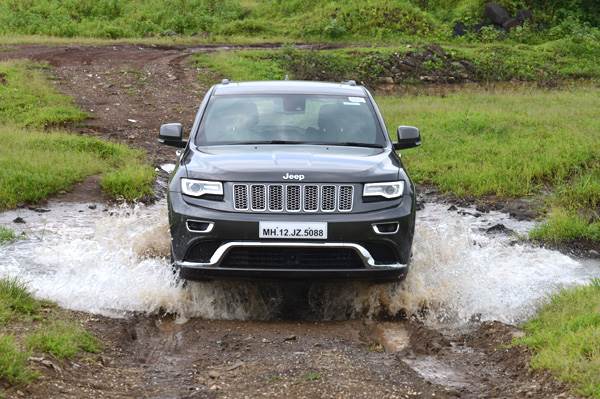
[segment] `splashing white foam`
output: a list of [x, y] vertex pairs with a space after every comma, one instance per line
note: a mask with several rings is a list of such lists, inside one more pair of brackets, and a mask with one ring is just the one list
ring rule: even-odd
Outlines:
[[[16, 276], [26, 281], [37, 296], [55, 301], [63, 307], [117, 317], [133, 312], [155, 313], [161, 310], [177, 313], [183, 318], [192, 317], [239, 319], [266, 319], [276, 315], [281, 304], [282, 290], [276, 285], [230, 282], [189, 283], [184, 289], [172, 273], [167, 261], [169, 244], [165, 202], [150, 206], [125, 207], [103, 210], [101, 206], [91, 209], [85, 204], [52, 204], [48, 213], [20, 210], [0, 214], [0, 224], [9, 224], [22, 230], [28, 238], [0, 247], [0, 276]], [[462, 323], [474, 318], [517, 322], [529, 316], [543, 298], [561, 287], [585, 283], [595, 276], [600, 276], [600, 266], [596, 263], [583, 263], [556, 252], [513, 242], [509, 236], [487, 234], [479, 230], [500, 222], [519, 233], [525, 233], [532, 224], [515, 222], [503, 214], [493, 213], [477, 218], [448, 211], [444, 205], [427, 204], [418, 215], [412, 267], [405, 282], [389, 284], [346, 283], [316, 284], [308, 290], [308, 300], [318, 318], [335, 319], [385, 313], [394, 314], [401, 310], [416, 313], [426, 306], [431, 322]], [[23, 217], [27, 223], [18, 226], [10, 222], [17, 216]]]

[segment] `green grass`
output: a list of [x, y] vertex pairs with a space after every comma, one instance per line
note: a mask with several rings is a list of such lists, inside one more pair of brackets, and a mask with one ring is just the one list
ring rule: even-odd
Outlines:
[[27, 360], [30, 355], [29, 352], [20, 350], [13, 336], [9, 335], [0, 335], [0, 381], [4, 381], [11, 385], [17, 385], [26, 384], [37, 378], [37, 373], [29, 369], [27, 364]]
[[600, 243], [600, 222], [597, 217], [591, 222], [585, 219], [576, 213], [557, 208], [552, 211], [546, 221], [532, 230], [530, 234], [531, 238], [544, 241], [548, 241], [555, 244], [567, 241], [586, 240], [593, 242]]
[[535, 352], [531, 362], [532, 368], [549, 370], [562, 380], [576, 387], [578, 394], [594, 398], [600, 398], [600, 280], [595, 280], [591, 285], [567, 290], [553, 297], [549, 303], [543, 307], [536, 317], [525, 324], [526, 336], [516, 342], [528, 346]]
[[23, 316], [30, 316], [35, 315], [39, 310], [42, 304], [34, 298], [28, 291], [25, 285], [19, 280], [12, 278], [0, 279], [0, 326], [1, 326], [11, 321]]
[[101, 184], [112, 197], [135, 200], [151, 193], [154, 179], [154, 170], [144, 163], [144, 155], [142, 151], [133, 149], [123, 145], [109, 142], [94, 138], [59, 132], [45, 132], [26, 130], [19, 128], [0, 127], [0, 139], [3, 144], [0, 148], [0, 210], [14, 207], [21, 202], [34, 203], [60, 191], [69, 189], [72, 185], [88, 176], [103, 173]]
[[557, 91], [522, 88], [517, 89], [466, 90], [441, 96], [378, 97], [378, 101], [391, 133], [400, 124], [416, 125], [423, 130], [424, 144], [420, 150], [404, 152], [404, 159], [417, 181], [434, 184], [460, 196], [473, 196], [495, 195], [505, 197], [520, 197], [534, 195], [546, 186], [555, 187], [568, 182], [574, 173], [596, 167], [600, 152], [600, 123], [596, 111], [600, 105], [600, 90], [593, 88], [575, 88]]
[[60, 191], [67, 190], [74, 184], [92, 175], [103, 174], [102, 185], [111, 197], [133, 201], [151, 194], [154, 178], [154, 171], [146, 162], [143, 152], [126, 146], [89, 137], [42, 129], [82, 121], [87, 115], [78, 109], [70, 98], [59, 93], [49, 84], [47, 74], [39, 65], [22, 61], [0, 62], [0, 139], [2, 143], [0, 147], [0, 210], [11, 208], [20, 203], [34, 203]]
[[238, 81], [245, 80], [282, 80], [285, 76], [285, 72], [279, 62], [270, 58], [274, 53], [273, 51], [257, 50], [247, 50], [249, 51], [219, 52], [198, 54], [194, 59], [197, 66], [208, 69], [209, 73], [200, 74], [200, 78], [207, 84], [215, 83], [219, 78], [226, 77], [232, 80]]
[[[346, 0], [342, 2], [333, 0], [165, 0], [81, 0], [77, 1], [45, 0], [28, 1], [18, 0], [6, 0], [0, 3], [0, 35], [41, 35], [45, 36], [99, 38], [197, 37], [201, 39], [220, 37], [225, 38], [236, 37], [259, 38], [266, 40], [284, 38], [296, 40], [381, 41], [396, 41], [407, 37], [450, 38], [454, 22], [459, 20], [471, 25], [481, 21], [485, 0], [437, 0], [425, 1], [403, 0]], [[536, 40], [562, 33], [576, 33], [589, 26], [600, 26], [600, 13], [592, 0], [560, 0], [551, 2], [538, 0], [500, 0], [513, 15], [520, 8], [533, 8], [535, 12], [535, 23], [510, 35], [514, 39]], [[482, 38], [504, 36], [492, 30]]]
[[129, 201], [133, 201], [153, 194], [153, 184], [155, 180], [155, 173], [153, 169], [144, 165], [139, 162], [132, 162], [119, 169], [106, 173], [103, 177], [101, 183], [102, 189], [112, 197], [117, 198], [122, 198]]
[[33, 352], [43, 355], [50, 355], [58, 359], [70, 359], [83, 353], [98, 353], [101, 349], [101, 344], [96, 338], [71, 319], [68, 315], [53, 304], [49, 302], [36, 299], [28, 292], [24, 283], [14, 278], [1, 278], [0, 283], [0, 383], [6, 383], [10, 386], [26, 384], [34, 380], [39, 374], [29, 368], [28, 359]]
[[92, 335], [74, 322], [58, 321], [60, 322], [53, 322], [48, 325], [43, 326], [27, 337], [26, 344], [29, 349], [35, 352], [41, 352], [50, 354], [59, 359], [70, 359], [83, 352], [92, 353], [98, 353], [101, 348], [99, 341]]
[[12, 241], [16, 239], [16, 235], [13, 230], [3, 226], [0, 226], [0, 244], [6, 243]]
[[86, 118], [86, 114], [78, 109], [70, 98], [59, 93], [48, 84], [47, 78], [42, 71], [42, 66], [21, 61], [0, 62], [0, 91], [0, 123], [10, 123], [30, 127], [40, 127], [55, 126], [80, 121]]

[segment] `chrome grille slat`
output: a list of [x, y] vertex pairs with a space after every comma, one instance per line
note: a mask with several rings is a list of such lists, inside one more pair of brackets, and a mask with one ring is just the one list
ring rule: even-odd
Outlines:
[[314, 213], [351, 212], [353, 208], [354, 186], [349, 184], [305, 184], [299, 183], [291, 184], [233, 183], [233, 205], [235, 210], [239, 211], [262, 212]]
[[299, 212], [301, 209], [302, 196], [301, 189], [301, 185], [286, 185], [286, 210], [289, 212]]
[[248, 210], [248, 189], [247, 185], [240, 184], [236, 184], [233, 186], [234, 198], [234, 209], [239, 210]]
[[251, 185], [251, 207], [253, 211], [262, 211], [266, 210], [266, 187], [263, 185]]
[[269, 211], [276, 212], [284, 211], [283, 210], [284, 199], [283, 186], [281, 185], [269, 185], [269, 197], [268, 201], [269, 205]]

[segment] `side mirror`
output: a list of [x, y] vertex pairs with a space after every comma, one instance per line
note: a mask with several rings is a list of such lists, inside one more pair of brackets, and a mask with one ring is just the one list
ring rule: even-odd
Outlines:
[[421, 145], [421, 140], [420, 131], [418, 128], [411, 126], [399, 126], [397, 130], [398, 142], [393, 144], [394, 150], [402, 149], [406, 149], [416, 147]]
[[159, 138], [159, 142], [166, 145], [182, 148], [186, 146], [187, 142], [182, 139], [183, 135], [183, 128], [181, 123], [170, 123], [161, 125], [160, 129]]

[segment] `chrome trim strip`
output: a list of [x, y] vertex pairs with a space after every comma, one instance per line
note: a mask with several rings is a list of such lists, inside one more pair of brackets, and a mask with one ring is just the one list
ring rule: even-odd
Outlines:
[[[372, 227], [375, 233], [382, 235], [392, 235], [398, 233], [399, 229], [399, 223], [397, 222], [388, 222], [386, 223], [376, 223], [372, 224]], [[380, 231], [378, 225], [386, 225], [393, 224], [395, 223], [396, 224], [396, 228], [394, 231], [390, 232], [384, 232]]]
[[[209, 233], [213, 230], [214, 226], [214, 222], [198, 220], [187, 219], [189, 220], [186, 220], [186, 227], [189, 232], [196, 233]], [[209, 226], [204, 230], [198, 230], [190, 229], [189, 224], [187, 224], [191, 221], [192, 222], [203, 223], [207, 223]]]
[[316, 248], [350, 248], [355, 250], [367, 268], [406, 268], [407, 265], [398, 263], [388, 264], [376, 264], [374, 259], [365, 247], [355, 243], [328, 243], [280, 242], [235, 241], [222, 244], [215, 252], [208, 263], [188, 262], [183, 262], [177, 263], [183, 267], [193, 268], [210, 267], [218, 267], [224, 257], [232, 248], [239, 247], [293, 247]]

